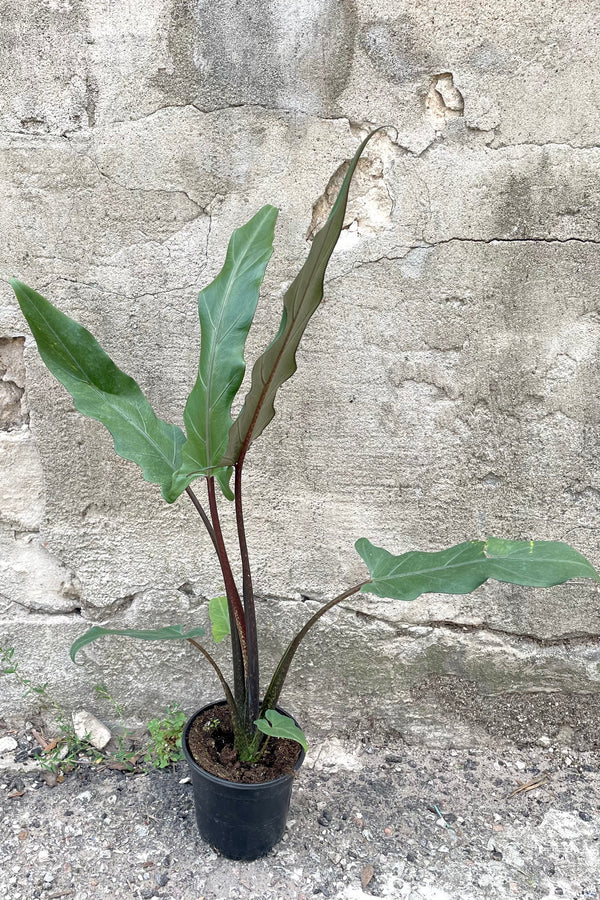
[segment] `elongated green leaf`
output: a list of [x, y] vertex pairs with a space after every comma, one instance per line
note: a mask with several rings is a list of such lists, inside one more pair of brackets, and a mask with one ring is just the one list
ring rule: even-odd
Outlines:
[[51, 303], [21, 282], [13, 278], [11, 284], [36, 341], [41, 357], [48, 368], [70, 393], [79, 412], [101, 421], [112, 434], [117, 455], [139, 464], [145, 480], [160, 484], [165, 497], [170, 488], [173, 472], [179, 468], [181, 448], [185, 438], [181, 429], [158, 418], [136, 382], [118, 368], [88, 331], [56, 308]]
[[230, 634], [230, 621], [227, 598], [225, 595], [220, 597], [214, 598], [209, 601], [209, 614], [212, 626], [213, 639], [217, 643], [221, 642], [224, 638]]
[[265, 714], [265, 718], [258, 719], [254, 723], [261, 732], [271, 737], [284, 738], [293, 740], [299, 743], [306, 752], [308, 748], [307, 740], [303, 732], [294, 722], [289, 716], [284, 715], [273, 709], [268, 709]]
[[199, 294], [198, 307], [201, 330], [201, 348], [197, 380], [187, 400], [184, 415], [187, 438], [182, 450], [182, 466], [174, 476], [171, 495], [174, 499], [199, 475], [214, 475], [218, 479], [224, 494], [230, 499], [234, 498], [228, 485], [232, 468], [217, 468], [227, 446], [229, 432], [232, 422], [231, 405], [242, 381], [245, 369], [244, 350], [246, 339], [255, 312], [266, 267], [273, 250], [274, 227], [278, 212], [273, 206], [265, 205], [248, 223], [234, 231], [230, 240], [224, 266], [216, 279]]
[[359, 159], [367, 143], [376, 132], [372, 132], [361, 144], [351, 162], [327, 222], [314, 238], [309, 254], [299, 273], [285, 294], [283, 313], [278, 334], [253, 367], [251, 385], [241, 412], [231, 428], [226, 452], [221, 460], [222, 465], [234, 465], [245, 453], [251, 442], [259, 436], [275, 415], [275, 396], [280, 386], [293, 375], [297, 368], [295, 356], [299, 343], [311, 317], [319, 305], [323, 296], [323, 284], [326, 268], [342, 230], [350, 183]]
[[433, 552], [412, 551], [396, 556], [381, 548], [376, 547], [364, 538], [357, 541], [355, 547], [369, 569], [372, 580], [361, 587], [361, 591], [388, 598], [410, 601], [424, 593], [444, 593], [451, 594], [470, 593], [490, 578], [502, 582], [528, 586], [547, 587], [565, 582], [573, 578], [584, 577], [600, 580], [596, 571], [586, 559], [569, 545], [559, 542], [510, 541], [490, 537], [487, 541], [465, 542], [443, 551]]
[[77, 639], [70, 648], [70, 657], [74, 662], [76, 654], [86, 645], [106, 635], [117, 635], [126, 636], [148, 641], [161, 640], [186, 640], [204, 635], [204, 629], [200, 626], [190, 629], [186, 629], [180, 625], [173, 625], [156, 629], [144, 630], [127, 628], [121, 629], [104, 628], [100, 626], [94, 626]]

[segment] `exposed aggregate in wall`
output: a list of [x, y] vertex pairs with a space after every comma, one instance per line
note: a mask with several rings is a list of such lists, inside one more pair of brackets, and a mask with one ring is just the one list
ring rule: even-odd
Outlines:
[[[280, 392], [276, 418], [247, 459], [248, 524], [266, 669], [317, 605], [364, 575], [352, 543], [362, 535], [393, 551], [436, 548], [487, 535], [569, 540], [600, 566], [600, 302], [600, 122], [596, 110], [600, 79], [600, 25], [589, 3], [546, 0], [531, 6], [511, 0], [473, 5], [430, 0], [259, 0], [152, 0], [114, 4], [104, 0], [1, 0], [3, 96], [0, 112], [0, 275], [18, 275], [91, 330], [122, 368], [134, 375], [160, 415], [177, 423], [195, 375], [199, 339], [194, 296], [220, 270], [229, 234], [266, 202], [280, 207], [276, 244], [247, 354], [251, 361], [275, 333], [283, 294], [327, 213], [359, 140], [375, 123], [393, 126], [373, 140], [358, 169], [339, 246], [328, 269], [325, 300], [300, 347], [298, 373]], [[219, 693], [210, 672], [184, 647], [104, 641], [88, 648], [80, 668], [68, 662], [68, 646], [91, 622], [146, 625], [207, 620], [207, 600], [222, 587], [210, 546], [185, 498], [168, 507], [132, 464], [114, 457], [110, 435], [75, 412], [69, 397], [44, 369], [9, 286], [2, 282], [0, 300], [0, 640], [68, 706], [94, 705], [92, 685], [105, 682], [132, 719], [144, 720], [175, 698], [188, 710]], [[429, 595], [410, 605], [362, 597], [333, 612], [299, 654], [285, 700], [314, 729], [357, 717], [369, 706], [409, 739], [457, 743], [493, 740], [493, 729], [478, 712], [486, 696], [519, 706], [530, 692], [557, 692], [571, 699], [552, 727], [572, 727], [600, 683], [600, 611], [598, 587], [570, 583], [551, 592], [489, 585], [467, 598]], [[34, 707], [15, 684], [3, 678], [0, 717], [30, 715]]]

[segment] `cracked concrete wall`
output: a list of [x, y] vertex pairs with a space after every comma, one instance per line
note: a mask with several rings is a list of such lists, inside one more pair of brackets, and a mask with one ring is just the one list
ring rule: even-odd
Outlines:
[[[347, 163], [370, 124], [392, 124], [397, 128], [375, 138], [358, 169], [342, 237], [327, 274], [326, 299], [300, 347], [298, 373], [281, 391], [275, 421], [254, 447], [247, 465], [248, 529], [267, 670], [312, 609], [364, 575], [352, 543], [363, 535], [393, 551], [434, 549], [487, 534], [569, 540], [600, 565], [599, 387], [600, 121], [594, 110], [600, 82], [598, 21], [589, 3], [543, 2], [544, 13], [511, 0], [480, 4], [354, 0], [207, 2], [203, 0], [150, 0], [142, 6], [98, 0], [3, 0], [0, 6], [0, 63], [4, 76], [0, 110], [1, 274], [19, 276], [92, 330], [120, 366], [135, 376], [161, 416], [177, 423], [196, 370], [198, 347], [195, 295], [220, 269], [229, 234], [266, 202], [281, 208], [275, 246], [247, 355], [251, 361], [274, 334], [283, 293], [326, 215]], [[184, 647], [105, 641], [89, 647], [79, 668], [67, 661], [70, 642], [92, 622], [145, 625], [207, 620], [207, 599], [221, 590], [219, 574], [192, 506], [166, 505], [133, 465], [113, 456], [111, 439], [98, 423], [82, 418], [43, 366], [9, 287], [0, 286], [0, 644], [15, 646], [23, 671], [48, 684], [58, 700], [108, 714], [93, 696], [93, 684], [104, 682], [132, 720], [144, 720], [175, 698], [188, 710], [220, 693], [209, 671]], [[552, 592], [487, 585], [470, 597], [427, 596], [408, 605], [364, 597], [332, 612], [302, 648], [283, 699], [311, 730], [350, 724], [368, 708], [409, 739], [460, 743], [495, 739], [482, 709], [502, 700], [504, 715], [532, 716], [525, 699], [552, 692], [570, 701], [539, 726], [590, 743], [595, 734], [580, 728], [600, 683], [600, 625], [597, 587], [571, 583]], [[34, 715], [35, 705], [13, 681], [1, 680], [0, 717]]]

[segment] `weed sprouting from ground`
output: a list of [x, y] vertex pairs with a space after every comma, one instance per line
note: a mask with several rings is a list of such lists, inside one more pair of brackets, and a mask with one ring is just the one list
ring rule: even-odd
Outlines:
[[186, 721], [186, 715], [176, 703], [169, 707], [165, 716], [161, 719], [156, 718], [147, 723], [151, 738], [144, 757], [144, 762], [156, 768], [165, 768], [183, 758], [181, 742], [182, 731]]
[[56, 718], [56, 734], [48, 740], [34, 729], [33, 736], [39, 745], [33, 753], [43, 770], [62, 776], [74, 770], [83, 763], [100, 765], [132, 772], [142, 769], [165, 768], [183, 758], [181, 747], [181, 736], [186, 719], [185, 713], [176, 705], [168, 707], [164, 716], [152, 719], [147, 726], [150, 738], [145, 747], [135, 748], [135, 740], [130, 731], [123, 725], [124, 715], [123, 707], [112, 696], [105, 684], [94, 685], [94, 690], [98, 698], [112, 705], [118, 723], [113, 728], [113, 741], [117, 746], [105, 751], [98, 750], [87, 740], [78, 736], [75, 731], [70, 713], [52, 696], [47, 683], [37, 683], [22, 672], [15, 656], [15, 649], [0, 646], [0, 676], [13, 677], [22, 688], [24, 698], [35, 694], [39, 700], [39, 712], [51, 710]]

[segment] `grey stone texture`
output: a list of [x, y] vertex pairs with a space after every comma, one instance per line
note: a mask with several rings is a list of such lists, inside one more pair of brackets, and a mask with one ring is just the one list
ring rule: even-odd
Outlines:
[[[275, 421], [253, 447], [246, 466], [248, 537], [255, 574], [265, 674], [294, 632], [321, 603], [364, 577], [352, 543], [362, 535], [394, 552], [435, 549], [486, 535], [568, 540], [600, 566], [599, 300], [600, 250], [599, 20], [593, 3], [469, 3], [377, 0], [243, 0], [150, 0], [142, 5], [101, 0], [2, 0], [0, 54], [3, 86], [0, 114], [0, 274], [22, 278], [91, 330], [119, 365], [136, 378], [161, 416], [178, 423], [196, 371], [199, 340], [195, 296], [220, 270], [230, 232], [267, 202], [280, 207], [276, 244], [246, 355], [250, 363], [272, 337], [279, 321], [282, 294], [301, 264], [361, 137], [376, 123], [394, 126], [374, 139], [358, 168], [342, 237], [327, 274], [325, 300], [300, 346], [297, 375], [280, 391]], [[190, 647], [106, 639], [84, 649], [79, 668], [68, 660], [69, 643], [95, 621], [118, 627], [207, 621], [208, 599], [223, 587], [208, 540], [186, 497], [169, 507], [131, 464], [115, 457], [108, 432], [75, 412], [70, 398], [44, 368], [9, 286], [0, 289], [0, 646], [14, 646], [23, 669], [45, 683], [62, 704], [107, 715], [92, 686], [104, 682], [131, 720], [145, 721], [171, 701], [191, 710], [220, 693], [214, 677]], [[301, 649], [282, 700], [313, 733], [365, 714], [381, 717], [410, 740], [455, 744], [492, 741], [491, 731], [432, 687], [438, 677], [475, 688], [478, 698], [560, 691], [581, 711], [600, 684], [599, 587], [587, 582], [546, 591], [487, 585], [470, 597], [428, 595], [409, 605], [362, 596], [331, 612]], [[32, 715], [37, 703], [14, 680], [3, 678], [0, 716]], [[227, 543], [234, 545], [233, 517], [223, 502]]]

